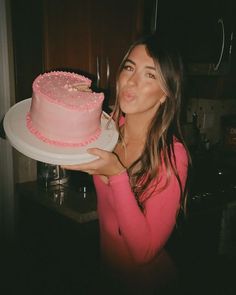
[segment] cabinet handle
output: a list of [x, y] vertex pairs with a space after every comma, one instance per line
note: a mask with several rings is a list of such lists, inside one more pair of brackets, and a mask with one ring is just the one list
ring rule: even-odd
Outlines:
[[230, 40], [229, 55], [229, 62], [231, 62], [231, 57], [232, 53], [233, 45], [234, 32], [232, 31], [230, 36]]
[[110, 78], [110, 66], [109, 59], [107, 56], [106, 61], [106, 75], [107, 83], [107, 87], [109, 87], [110, 81], [109, 82]]
[[223, 55], [225, 43], [225, 37], [224, 24], [223, 19], [219, 18], [221, 19], [218, 19], [218, 24], [220, 24], [222, 29], [222, 43], [221, 50], [218, 62], [217, 63], [214, 67], [214, 69], [213, 67], [214, 71], [217, 71], [221, 63]]
[[157, 29], [157, 18], [158, 4], [158, 0], [155, 0], [154, 5], [154, 13], [153, 22], [152, 24], [151, 33], [155, 33]]
[[97, 79], [96, 83], [98, 88], [100, 87], [100, 79], [101, 81], [100, 72], [100, 61], [98, 55], [96, 58], [96, 81]]

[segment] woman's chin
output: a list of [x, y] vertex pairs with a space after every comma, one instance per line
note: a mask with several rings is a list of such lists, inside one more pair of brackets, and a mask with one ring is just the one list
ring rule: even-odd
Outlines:
[[137, 103], [136, 105], [135, 101], [127, 101], [123, 100], [120, 104], [120, 107], [123, 113], [135, 113], [137, 110]]

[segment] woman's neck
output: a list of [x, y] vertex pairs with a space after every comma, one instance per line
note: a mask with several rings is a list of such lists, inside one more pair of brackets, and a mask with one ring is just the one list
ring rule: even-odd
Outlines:
[[144, 143], [146, 140], [147, 133], [148, 127], [148, 122], [145, 121], [145, 119], [143, 120], [138, 116], [130, 115], [126, 115], [125, 120], [125, 122], [123, 132], [124, 140], [126, 143], [137, 142]]

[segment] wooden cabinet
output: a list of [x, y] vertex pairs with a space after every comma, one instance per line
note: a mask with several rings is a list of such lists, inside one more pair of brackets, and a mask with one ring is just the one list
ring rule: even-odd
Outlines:
[[[37, 75], [45, 71], [56, 70], [68, 70], [85, 74], [92, 78], [95, 86], [105, 92], [106, 96], [105, 105], [113, 104], [115, 99], [115, 78], [118, 67], [125, 52], [134, 39], [143, 33], [149, 33], [155, 30], [160, 34], [172, 39], [178, 44], [187, 63], [193, 66], [192, 73], [206, 75], [232, 73], [236, 67], [236, 46], [233, 44], [236, 38], [232, 40], [235, 25], [234, 16], [236, 2], [232, 0], [181, 0], [177, 1], [167, 0], [122, 0], [118, 1], [102, 0], [63, 0], [59, 1], [53, 0], [27, 0], [23, 1], [11, 0], [12, 24], [15, 70], [16, 101], [30, 97], [32, 93], [32, 82]], [[224, 21], [225, 40], [222, 61], [217, 72], [212, 70], [217, 64], [222, 46], [222, 28], [220, 18]]]
[[145, 0], [122, 0], [118, 1], [102, 0], [64, 0], [60, 1], [54, 0], [27, 0], [23, 1], [11, 0], [12, 28], [15, 69], [16, 101], [30, 97], [32, 93], [32, 82], [37, 75], [43, 72], [53, 70], [66, 70], [78, 72], [87, 75], [93, 79], [94, 85], [106, 93], [106, 104], [113, 104], [115, 97], [115, 82], [116, 72], [123, 56], [128, 47], [133, 40], [144, 31], [143, 22], [145, 10]]
[[76, 0], [65, 0], [61, 1], [53, 0], [48, 1], [44, 0], [44, 43], [45, 71], [61, 69], [65, 69], [86, 74], [90, 76], [94, 81], [97, 87], [105, 91], [110, 91], [109, 105], [114, 102], [115, 82], [116, 72], [124, 54], [130, 44], [137, 36], [143, 32], [143, 14], [144, 0], [127, 0], [114, 1], [104, 0], [96, 1], [90, 0], [86, 1]]
[[26, 0], [22, 1], [14, 0], [10, 0], [11, 10], [11, 25], [13, 46], [15, 81], [15, 88], [16, 102], [31, 97], [32, 93], [32, 83], [36, 76], [43, 71], [43, 43], [42, 20], [42, 0]]

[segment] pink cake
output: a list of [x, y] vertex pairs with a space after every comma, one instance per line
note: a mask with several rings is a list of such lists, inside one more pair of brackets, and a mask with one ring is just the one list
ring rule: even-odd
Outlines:
[[83, 76], [73, 73], [57, 71], [46, 73], [38, 76], [33, 83], [33, 92], [30, 110], [26, 117], [27, 128], [36, 136], [41, 140], [49, 144], [66, 147], [78, 147], [83, 146], [97, 139], [101, 131], [101, 122], [102, 104], [104, 97], [103, 93], [98, 93], [92, 92], [90, 88], [91, 84], [91, 80]]

